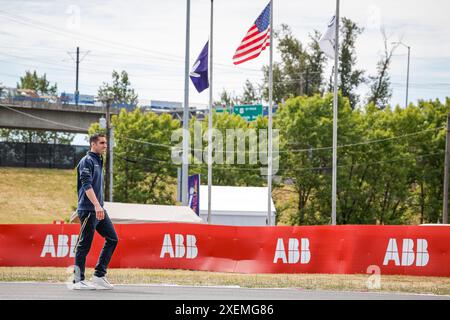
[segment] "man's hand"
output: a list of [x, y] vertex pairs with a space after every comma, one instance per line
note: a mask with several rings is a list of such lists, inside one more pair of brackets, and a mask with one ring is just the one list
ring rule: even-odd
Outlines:
[[105, 216], [104, 210], [99, 203], [95, 194], [92, 187], [87, 190], [86, 189], [86, 194], [89, 199], [94, 206], [95, 208], [96, 216], [98, 220], [103, 220]]
[[96, 205], [95, 208], [96, 214], [96, 218], [99, 220], [103, 220], [105, 216], [104, 211], [104, 210], [100, 205]]

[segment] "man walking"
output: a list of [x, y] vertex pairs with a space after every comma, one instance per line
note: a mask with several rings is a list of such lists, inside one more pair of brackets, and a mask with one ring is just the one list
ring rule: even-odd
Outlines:
[[[80, 220], [81, 226], [79, 238], [76, 246], [74, 278], [73, 290], [113, 289], [113, 287], [106, 278], [107, 268], [118, 242], [118, 238], [113, 225], [107, 213], [103, 208], [103, 194], [102, 190], [103, 180], [103, 155], [107, 149], [106, 136], [102, 134], [94, 134], [90, 139], [90, 151], [80, 161], [77, 167], [78, 215]], [[95, 267], [95, 272], [91, 280], [93, 285], [85, 282], [85, 267], [86, 257], [90, 250], [94, 236], [95, 230], [105, 239], [105, 243]]]

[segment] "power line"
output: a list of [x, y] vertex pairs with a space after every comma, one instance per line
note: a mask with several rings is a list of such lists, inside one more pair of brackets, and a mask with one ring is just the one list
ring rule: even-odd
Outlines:
[[[412, 136], [418, 135], [426, 132], [437, 131], [446, 128], [445, 126], [437, 128], [425, 130], [403, 135], [389, 138], [370, 140], [363, 142], [338, 146], [338, 148], [344, 148], [362, 145], [364, 145], [382, 142], [399, 139]], [[288, 150], [281, 150], [277, 153], [306, 152], [316, 151], [323, 150], [329, 150], [333, 147], [322, 147], [320, 148], [296, 149]], [[140, 143], [152, 145], [161, 147], [170, 148], [181, 147], [178, 146], [163, 144], [154, 143], [142, 140], [134, 139], [125, 137], [121, 137], [124, 139]], [[237, 153], [240, 151], [223, 151], [223, 153]], [[257, 152], [243, 151], [246, 153], [250, 153], [257, 154], [264, 151]], [[199, 151], [203, 152], [205, 150], [199, 149], [189, 149], [192, 151]]]
[[[0, 15], [9, 20], [20, 24], [40, 29], [44, 31], [48, 32], [73, 39], [74, 37], [80, 39], [88, 41], [96, 44], [101, 43], [105, 44], [111, 47], [117, 48], [123, 51], [125, 50], [128, 51], [131, 49], [143, 52], [150, 56], [149, 52], [155, 52], [155, 51], [147, 49], [135, 47], [135, 46], [120, 43], [95, 37], [82, 34], [74, 32], [68, 32], [54, 27], [54, 26], [40, 22], [37, 22], [32, 19], [26, 18], [22, 16], [16, 15], [0, 10]], [[163, 56], [158, 58], [174, 62], [175, 61], [181, 61], [178, 57], [170, 59], [171, 54], [167, 53], [155, 53]]]
[[[0, 15], [9, 20], [20, 24], [40, 29], [44, 31], [60, 35], [72, 39], [76, 37], [80, 39], [92, 42], [96, 44], [102, 43], [114, 48], [118, 48], [122, 51], [120, 52], [133, 50], [144, 53], [147, 56], [152, 56], [148, 53], [153, 53], [153, 55], [157, 55], [157, 60], [166, 60], [172, 62], [184, 62], [184, 57], [165, 52], [156, 51], [147, 48], [143, 48], [110, 40], [107, 40], [89, 35], [80, 34], [80, 33], [69, 32], [56, 28], [52, 25], [39, 22], [33, 20], [22, 16], [13, 14], [0, 10]], [[237, 69], [234, 66], [220, 63], [216, 64], [222, 67]], [[243, 70], [260, 72], [261, 70], [246, 68], [240, 68]]]
[[[54, 66], [47, 66], [41, 67], [47, 69], [54, 70], [62, 72], [63, 71], [65, 72], [72, 71], [71, 69], [67, 69], [61, 66], [57, 66], [57, 67], [53, 65]], [[33, 67], [35, 68], [39, 66], [37, 66], [30, 64], [26, 64], [18, 62], [13, 61], [1, 60], [0, 61], [0, 62], [4, 62], [9, 64], [11, 63], [28, 67]], [[45, 64], [49, 64], [51, 63], [40, 62]]]
[[[20, 56], [4, 53], [0, 53], [2, 55], [12, 57], [18, 59], [35, 61], [39, 63], [44, 64], [50, 65], [50, 67], [44, 67], [58, 71], [73, 71], [72, 68], [65, 65], [59, 65], [55, 66], [55, 62], [53, 61], [46, 60]], [[411, 83], [412, 86], [420, 87], [420, 89], [438, 91], [443, 89], [436, 88], [436, 86], [446, 87], [450, 87], [450, 83], [436, 82], [430, 82], [428, 83]], [[160, 75], [156, 78], [153, 74], [151, 79], [165, 80], [173, 82], [174, 81], [181, 81], [178, 75], [168, 76], [164, 72], [164, 76]], [[100, 70], [89, 67], [85, 69], [84, 68], [84, 72], [94, 74], [111, 74], [111, 70]], [[296, 79], [288, 79], [274, 82], [277, 83], [295, 83], [300, 81], [306, 84], [306, 79], [302, 78]], [[142, 75], [137, 75], [133, 72], [130, 76], [131, 77], [139, 79], [148, 79], [148, 76]], [[34, 65], [23, 64], [18, 62], [12, 61], [13, 63], [26, 66], [35, 67]], [[393, 83], [392, 84], [393, 87], [399, 87], [404, 86], [403, 84]], [[134, 67], [140, 70], [147, 68], [144, 66]], [[152, 89], [150, 88], [138, 88], [143, 90]], [[173, 89], [169, 90], [164, 91], [180, 91]], [[225, 84], [229, 84], [231, 82], [226, 80]], [[428, 88], [423, 86], [433, 86], [432, 88]], [[153, 70], [153, 68], [149, 68], [148, 70]], [[4, 61], [10, 63], [11, 61]], [[95, 63], [97, 66], [98, 64], [96, 61]], [[135, 69], [133, 66], [131, 70]], [[240, 86], [241, 84], [240, 80], [239, 82]]]
[[[4, 53], [0, 53], [0, 55], [4, 55], [18, 59], [30, 61], [35, 61], [40, 64], [50, 65], [42, 67], [44, 68], [57, 71], [69, 72], [73, 72], [73, 68], [66, 66], [55, 64], [55, 62], [35, 59], [36, 58], [18, 56]], [[154, 75], [150, 76], [141, 75], [137, 75], [133, 73], [129, 73], [129, 78], [135, 78], [144, 80], [148, 80], [150, 77], [152, 80], [165, 81], [169, 81], [172, 83], [176, 81], [181, 83], [181, 80], [177, 75], [165, 77], [163, 76], [159, 76], [155, 77]], [[112, 71], [108, 70], [99, 70], [88, 67], [83, 69], [85, 73], [96, 74], [96, 75], [101, 74], [110, 75]], [[166, 91], [179, 92], [183, 91], [182, 89], [154, 88], [139, 88], [135, 87], [134, 89], [141, 90], [153, 90]], [[2, 62], [11, 63], [28, 67], [32, 67], [36, 68], [35, 64], [27, 64], [15, 61], [0, 60]], [[83, 83], [83, 86], [90, 87], [98, 87], [98, 85], [91, 85]], [[225, 84], [229, 84], [231, 82], [226, 80]]]
[[[36, 61], [37, 63], [49, 65], [51, 66], [46, 68], [55, 70], [60, 71], [73, 71], [72, 68], [65, 65], [56, 65], [55, 67], [55, 62], [53, 61], [38, 59], [31, 57], [26, 57], [3, 53], [0, 53], [0, 55], [8, 56], [13, 58], [30, 61]], [[155, 77], [155, 75], [148, 76], [144, 75], [137, 75], [133, 73], [129, 73], [129, 78], [135, 78], [140, 79], [147, 80], [150, 76], [152, 80], [165, 81], [169, 81], [173, 83], [174, 81], [183, 82], [179, 75], [167, 76], [167, 72], [163, 76], [159, 75]], [[113, 72], [109, 70], [103, 70], [95, 69], [88, 67], [83, 69], [85, 73], [96, 74], [107, 74], [109, 75]], [[14, 61], [4, 61], [6, 62], [21, 65], [33, 67], [35, 65], [29, 64], [31, 65], [21, 63]], [[296, 82], [295, 78], [294, 80], [288, 80], [276, 81], [273, 83], [281, 83]], [[235, 81], [236, 85], [239, 82], [239, 86], [241, 86], [243, 82], [239, 81]], [[224, 81], [223, 84], [228, 84], [233, 81]], [[140, 66], [136, 67], [139, 71], [143, 68]], [[91, 52], [90, 50], [85, 53], [85, 57], [87, 53]], [[112, 67], [113, 71], [116, 68]], [[154, 90], [160, 90], [159, 88]], [[128, 67], [126, 68], [130, 70]]]
[[[426, 132], [437, 131], [446, 128], [446, 126], [444, 126], [433, 129], [424, 130], [399, 136], [388, 138], [374, 140], [370, 140], [363, 142], [338, 146], [338, 148], [344, 148], [362, 145], [366, 145], [376, 143], [394, 140], [418, 135]], [[28, 114], [0, 104], [0, 106], [29, 117], [43, 121], [67, 127], [78, 129], [85, 131], [86, 129], [84, 128], [73, 126], [43, 118]], [[140, 143], [159, 147], [170, 148], [180, 148], [180, 146], [149, 142], [147, 141], [137, 139], [129, 138], [125, 136], [122, 136], [123, 139]], [[323, 148], [315, 148], [292, 150], [281, 150], [277, 153], [308, 152], [320, 150], [328, 150], [333, 147], [325, 147]], [[266, 153], [263, 151], [255, 152], [247, 151], [242, 151], [246, 154], [255, 154]], [[241, 151], [223, 151], [221, 153], [238, 153]], [[191, 151], [204, 152], [204, 149], [190, 149]]]
[[[180, 165], [176, 164], [172, 164], [165, 160], [151, 158], [141, 157], [138, 158], [139, 160], [135, 160], [136, 158], [132, 159], [128, 157], [124, 157], [121, 155], [125, 154], [129, 154], [128, 153], [122, 152], [120, 153], [114, 152], [115, 157], [116, 155], [120, 158], [126, 161], [132, 161], [137, 163], [140, 160], [144, 160], [151, 162], [155, 162], [163, 164], [167, 166], [176, 167], [177, 169]], [[215, 164], [214, 170], [226, 170], [247, 171], [259, 171], [264, 168], [238, 168], [230, 167], [233, 165], [229, 164]], [[203, 164], [192, 163], [190, 166], [207, 168], [207, 164]], [[216, 166], [226, 166], [226, 168], [221, 168]]]
[[[387, 163], [399, 162], [402, 161], [409, 160], [412, 158], [408, 158], [403, 158], [391, 160], [387, 160], [375, 162], [370, 162], [362, 164], [357, 164], [357, 163], [349, 165], [339, 165], [336, 167], [341, 168], [355, 167], [368, 166], [366, 167], [373, 165]], [[288, 169], [290, 170], [283, 169], [280, 171], [285, 172], [289, 171], [293, 172], [297, 172], [313, 170], [313, 171], [324, 170], [332, 170], [332, 167], [309, 167], [311, 168], [306, 168]], [[441, 155], [446, 151], [442, 150], [440, 152], [432, 153], [416, 156], [415, 157], [412, 155], [415, 160], [424, 158], [439, 155]]]
[[[416, 156], [412, 155], [410, 157], [406, 157], [390, 160], [386, 160], [361, 164], [356, 163], [347, 165], [341, 165], [337, 166], [338, 168], [359, 167], [364, 166], [368, 167], [373, 165], [398, 162], [405, 161], [413, 159], [421, 159], [438, 155], [442, 155], [445, 151], [440, 149], [440, 152], [425, 154]], [[255, 171], [261, 171], [261, 169], [266, 169], [266, 167], [256, 168], [233, 168], [231, 164], [215, 164], [213, 170], [226, 170], [247, 171], [251, 172]], [[333, 169], [330, 167], [305, 167], [292, 170], [281, 169], [277, 172], [297, 172], [310, 171], [329, 170]], [[140, 160], [144, 160], [151, 162], [157, 162], [169, 166], [178, 168], [179, 165], [168, 163], [167, 161], [156, 159], [143, 157], [139, 157]], [[119, 155], [125, 153], [117, 153], [118, 157], [124, 160], [129, 161], [137, 162], [138, 164], [139, 160], [135, 160]], [[207, 164], [196, 164], [194, 163], [190, 165], [200, 167], [207, 168]], [[145, 164], [144, 161], [140, 163]], [[223, 168], [219, 167], [222, 166]]]
[[[66, 70], [71, 69], [73, 68], [66, 65], [67, 64], [62, 65], [57, 61], [50, 60], [46, 59], [36, 59], [34, 56], [32, 57], [15, 55], [15, 54], [1, 52], [0, 55], [2, 55], [18, 59], [25, 60], [29, 60], [39, 62], [37, 63], [49, 64], [53, 66], [56, 64], [62, 69]], [[101, 62], [105, 60], [101, 58], [101, 61], [91, 60], [87, 60], [88, 64], [93, 62], [96, 66], [101, 65], [107, 66], [109, 68], [111, 67], [111, 63], [106, 64]], [[87, 70], [91, 71], [91, 73], [111, 73], [111, 70], [100, 70], [95, 68], [89, 67]], [[145, 64], [136, 68], [140, 70], [148, 70], [154, 72], [154, 67], [146, 67]], [[173, 67], [175, 71], [176, 67], [171, 64], [167, 67]], [[124, 62], [123, 58], [120, 62]], [[92, 51], [90, 50], [87, 52], [89, 53]], [[72, 56], [69, 57], [73, 60]], [[90, 54], [91, 57], [94, 54]], [[164, 73], [165, 75], [168, 73]]]
[[[399, 139], [407, 137], [414, 136], [424, 133], [434, 131], [438, 131], [443, 129], [447, 127], [446, 126], [442, 126], [434, 129], [428, 129], [408, 134], [404, 134], [404, 135], [387, 138], [378, 139], [374, 140], [370, 140], [363, 142], [344, 145], [339, 145], [336, 147], [340, 148], [343, 148], [356, 146], [369, 144], [382, 142]], [[331, 147], [323, 147], [321, 148], [302, 149], [296, 150], [295, 149], [287, 151], [288, 152], [306, 152], [320, 150], [328, 150], [333, 148]]]

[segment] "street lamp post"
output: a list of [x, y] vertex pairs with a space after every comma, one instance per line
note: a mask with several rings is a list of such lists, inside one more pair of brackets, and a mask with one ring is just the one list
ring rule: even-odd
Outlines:
[[[105, 110], [106, 123], [106, 128], [107, 148], [106, 162], [105, 187], [105, 199], [108, 199], [109, 203], [113, 201], [113, 164], [112, 153], [113, 155], [112, 148], [113, 144], [112, 143], [112, 130], [110, 114], [110, 108], [113, 101], [115, 101], [115, 94], [107, 93], [101, 97], [102, 102], [106, 105]], [[106, 198], [106, 194], [108, 195]]]
[[398, 45], [402, 45], [408, 49], [408, 60], [407, 71], [407, 75], [406, 94], [406, 103], [405, 107], [407, 107], [409, 103], [409, 88], [410, 62], [410, 57], [411, 47], [407, 45], [402, 42], [394, 42], [391, 44]]
[[409, 94], [409, 83], [410, 65], [410, 46], [407, 46], [408, 52], [408, 59], [407, 74], [407, 78], [406, 95], [406, 107], [408, 107], [409, 100], [408, 102]]

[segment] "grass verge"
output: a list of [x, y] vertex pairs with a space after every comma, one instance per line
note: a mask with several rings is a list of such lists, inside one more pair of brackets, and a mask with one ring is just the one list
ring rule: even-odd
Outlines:
[[1, 167], [0, 172], [0, 224], [47, 223], [51, 223], [55, 220], [65, 220], [69, 218], [77, 203], [76, 186], [76, 174], [75, 170], [44, 169], [38, 168], [13, 168]]
[[[381, 289], [368, 289], [369, 275], [340, 275], [306, 274], [238, 274], [181, 270], [131, 269], [110, 269], [107, 276], [111, 282], [117, 284], [161, 284], [207, 286], [238, 286], [248, 288], [297, 288], [307, 290], [356, 291], [369, 292], [390, 292], [443, 295], [450, 295], [450, 278], [401, 276], [381, 276]], [[0, 282], [22, 281], [53, 282], [63, 282], [70, 281], [71, 271], [66, 268], [32, 267], [0, 267]], [[86, 269], [86, 276], [88, 280], [93, 273], [93, 269]]]

